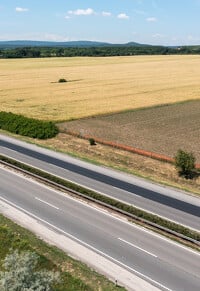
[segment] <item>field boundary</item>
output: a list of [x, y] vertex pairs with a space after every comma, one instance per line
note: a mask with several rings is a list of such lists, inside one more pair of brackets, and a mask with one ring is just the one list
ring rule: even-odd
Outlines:
[[[93, 139], [98, 143], [109, 146], [126, 151], [130, 152], [147, 157], [158, 160], [160, 161], [169, 163], [174, 164], [175, 161], [174, 158], [172, 158], [166, 155], [159, 154], [154, 152], [148, 151], [134, 147], [114, 142], [101, 139], [94, 136], [81, 134], [80, 133], [68, 130], [66, 130], [63, 132], [72, 136], [88, 140], [92, 138]], [[197, 164], [195, 165], [196, 169], [200, 169], [200, 164]]]

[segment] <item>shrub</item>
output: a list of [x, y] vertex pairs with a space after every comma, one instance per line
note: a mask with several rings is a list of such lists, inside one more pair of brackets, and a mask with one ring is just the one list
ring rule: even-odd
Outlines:
[[60, 78], [58, 82], [61, 83], [67, 82], [67, 80], [63, 78]]
[[54, 123], [50, 122], [43, 121], [31, 118], [24, 117], [24, 116], [11, 113], [4, 112], [0, 112], [0, 129], [6, 130], [16, 134], [32, 137], [32, 138], [45, 139], [54, 137], [58, 133], [58, 129]]
[[195, 163], [195, 158], [193, 154], [194, 153], [189, 153], [184, 151], [180, 149], [179, 149], [175, 157], [175, 165], [179, 172], [179, 175], [182, 176], [183, 176], [188, 179], [192, 179], [194, 177]]
[[28, 251], [23, 253], [19, 253], [17, 249], [14, 252], [7, 255], [4, 260], [3, 266], [6, 271], [0, 272], [0, 286], [2, 291], [6, 291], [8, 290], [12, 291], [23, 290], [39, 290], [43, 291], [48, 290], [53, 290], [51, 286], [53, 282], [59, 282], [59, 273], [51, 271], [43, 270], [38, 270], [38, 261], [39, 257], [36, 253], [32, 253]]
[[89, 142], [91, 146], [96, 145], [96, 143], [94, 139], [95, 138], [89, 138]]

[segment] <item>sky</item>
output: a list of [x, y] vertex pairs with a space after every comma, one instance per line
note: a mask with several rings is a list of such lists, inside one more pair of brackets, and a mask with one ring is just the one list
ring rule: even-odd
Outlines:
[[200, 44], [200, 0], [95, 0], [0, 0], [0, 40], [35, 40], [58, 41], [70, 41], [81, 40], [100, 41], [114, 43], [125, 43], [133, 41], [145, 44], [162, 45], [193, 45]]

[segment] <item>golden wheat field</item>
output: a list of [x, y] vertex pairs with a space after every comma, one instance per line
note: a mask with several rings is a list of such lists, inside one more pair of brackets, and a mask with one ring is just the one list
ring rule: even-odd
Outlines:
[[[115, 57], [97, 58], [91, 57], [28, 59], [0, 60], [0, 111], [9, 111], [41, 119], [59, 121], [124, 110], [182, 101], [187, 100], [200, 98], [200, 56], [133, 56], [131, 57]], [[58, 83], [59, 78], [64, 78], [69, 82], [63, 83]]]

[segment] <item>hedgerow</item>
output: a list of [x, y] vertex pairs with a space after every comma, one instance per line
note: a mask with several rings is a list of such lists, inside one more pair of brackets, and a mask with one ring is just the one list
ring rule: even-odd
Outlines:
[[51, 138], [57, 135], [58, 131], [58, 129], [54, 123], [50, 122], [43, 121], [31, 118], [28, 118], [22, 115], [18, 115], [10, 112], [5, 112], [1, 111], [0, 114], [0, 129], [1, 129], [17, 134], [30, 137], [33, 138], [44, 139]]

